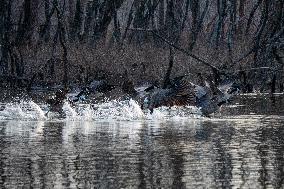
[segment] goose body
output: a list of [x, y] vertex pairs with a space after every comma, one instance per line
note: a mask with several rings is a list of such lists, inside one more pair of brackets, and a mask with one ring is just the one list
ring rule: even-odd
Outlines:
[[232, 82], [231, 82], [217, 86], [212, 82], [208, 83], [206, 81], [204, 86], [196, 85], [192, 84], [195, 90], [196, 102], [196, 106], [199, 107], [203, 115], [208, 116], [213, 113], [219, 110], [222, 105], [228, 103], [234, 95], [238, 93], [239, 89], [239, 87]]
[[64, 102], [66, 99], [68, 91], [67, 89], [61, 89], [57, 91], [56, 91], [54, 96], [53, 96], [50, 98], [46, 99], [46, 102], [49, 106], [49, 111], [62, 113], [62, 109]]
[[172, 106], [178, 106], [191, 105], [195, 103], [194, 98], [194, 92], [188, 90], [189, 84], [182, 77], [178, 77], [171, 81], [171, 83], [165, 88], [159, 88], [155, 85], [147, 85], [136, 88], [134, 88], [133, 82], [127, 78], [125, 80], [122, 84], [122, 91], [131, 97], [141, 104], [141, 109], [149, 109], [152, 114], [154, 109], [163, 106], [171, 107]]
[[95, 92], [93, 93], [97, 92], [104, 93], [110, 91], [116, 87], [113, 85], [108, 84], [106, 80], [95, 80], [93, 81], [87, 86], [90, 91], [91, 92]]
[[90, 84], [85, 87], [75, 96], [71, 99], [72, 102], [85, 101], [89, 95], [94, 94], [101, 93], [105, 93], [109, 91], [110, 91], [116, 87], [113, 85], [108, 84], [107, 81], [103, 80], [95, 80], [90, 83]]
[[146, 97], [145, 98], [142, 105], [142, 109], [149, 109], [151, 113], [153, 112], [154, 108], [157, 108], [163, 106], [171, 107], [172, 106], [177, 106], [192, 105], [195, 103], [194, 100], [194, 95], [193, 91], [188, 90], [188, 84], [186, 81], [182, 80], [175, 83], [169, 87], [164, 89], [156, 89]]

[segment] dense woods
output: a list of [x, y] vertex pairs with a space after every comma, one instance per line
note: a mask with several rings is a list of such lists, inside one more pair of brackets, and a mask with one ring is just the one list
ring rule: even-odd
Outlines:
[[284, 79], [284, 0], [216, 0], [212, 1], [206, 0], [0, 0], [0, 78], [2, 87], [13, 86], [29, 88], [34, 85], [49, 86], [60, 84], [68, 85], [83, 84], [93, 79], [104, 78], [112, 82], [121, 81], [125, 73], [137, 83], [142, 81], [157, 82], [163, 82], [171, 76], [188, 74], [191, 80], [195, 80], [197, 72], [209, 76], [217, 82], [222, 77], [232, 77], [242, 83], [244, 93], [254, 89], [262, 91], [282, 92]]

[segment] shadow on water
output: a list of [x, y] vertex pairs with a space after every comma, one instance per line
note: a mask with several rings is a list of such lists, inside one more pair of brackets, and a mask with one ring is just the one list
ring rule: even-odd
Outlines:
[[[95, 121], [91, 120], [75, 121], [70, 120], [52, 121], [30, 121], [12, 120], [0, 122], [0, 188], [101, 188], [283, 188], [284, 146], [284, 133], [283, 129], [284, 121], [280, 103], [276, 103], [269, 107], [267, 102], [257, 99], [249, 101], [243, 96], [234, 107], [226, 107], [221, 111], [228, 114], [224, 118], [200, 119], [148, 120], [117, 121], [101, 120]], [[241, 106], [246, 100], [256, 107]], [[234, 112], [238, 111], [238, 114], [229, 114], [227, 110]], [[278, 116], [275, 107], [279, 108]], [[259, 110], [261, 106], [266, 107]]]

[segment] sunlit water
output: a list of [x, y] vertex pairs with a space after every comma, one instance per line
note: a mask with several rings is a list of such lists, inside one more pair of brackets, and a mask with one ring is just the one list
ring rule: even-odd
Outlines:
[[67, 103], [63, 107], [65, 116], [62, 117], [48, 111], [48, 107], [44, 104], [23, 101], [19, 103], [0, 103], [0, 188], [146, 188], [283, 188], [284, 170], [284, 95], [278, 95], [272, 98], [268, 95], [260, 95], [252, 94], [239, 96], [234, 103], [224, 107], [211, 118], [202, 117], [199, 110], [193, 107], [177, 108], [162, 108], [155, 110], [153, 115], [140, 109], [139, 105], [134, 100], [114, 101], [94, 105], [86, 104], [72, 106]]

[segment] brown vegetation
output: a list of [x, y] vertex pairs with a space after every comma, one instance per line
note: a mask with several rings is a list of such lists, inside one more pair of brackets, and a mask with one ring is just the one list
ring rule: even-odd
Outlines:
[[[216, 74], [227, 76], [233, 76], [242, 82], [244, 86], [251, 85], [262, 91], [270, 89], [274, 91], [283, 91], [283, 79], [284, 9], [284, 0], [255, 0], [251, 1], [241, 0], [220, 0], [214, 1], [200, 0], [105, 0], [3, 0], [0, 3], [0, 78], [3, 86], [25, 86], [29, 88], [33, 85], [83, 84], [94, 78], [105, 78], [112, 82], [121, 82], [126, 69], [135, 83], [146, 81], [164, 83], [169, 76], [189, 74], [193, 80], [198, 72], [217, 78]], [[244, 91], [248, 91], [245, 87]]]

